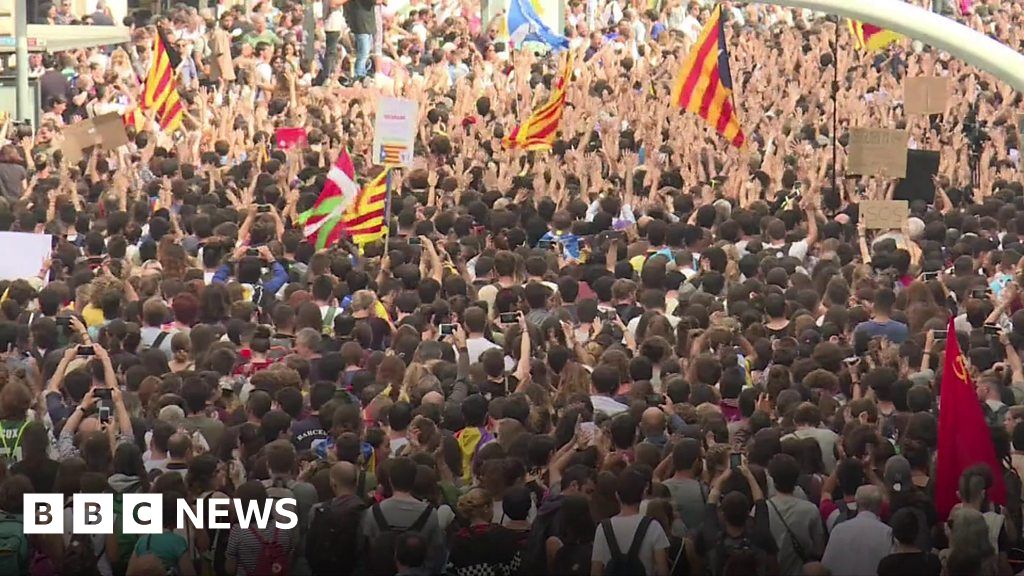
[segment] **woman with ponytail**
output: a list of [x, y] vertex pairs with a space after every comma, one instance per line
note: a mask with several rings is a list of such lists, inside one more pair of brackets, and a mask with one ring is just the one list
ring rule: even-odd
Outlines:
[[176, 332], [171, 339], [171, 344], [172, 356], [168, 364], [172, 372], [176, 373], [186, 370], [195, 370], [195, 363], [191, 355], [192, 348], [189, 334], [185, 332]]

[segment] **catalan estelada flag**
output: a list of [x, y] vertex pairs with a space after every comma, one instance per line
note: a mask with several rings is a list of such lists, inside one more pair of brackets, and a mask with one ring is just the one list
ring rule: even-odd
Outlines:
[[401, 158], [402, 153], [406, 151], [406, 148], [404, 144], [382, 144], [380, 151], [380, 162], [386, 165], [399, 165], [402, 163]]
[[143, 95], [141, 106], [146, 109], [154, 110], [162, 131], [173, 132], [182, 126], [183, 110], [176, 84], [175, 73], [177, 54], [169, 48], [162, 32], [158, 31], [154, 39], [153, 53]]
[[745, 135], [741, 127], [732, 99], [733, 88], [724, 25], [721, 13], [721, 5], [716, 5], [711, 17], [687, 58], [681, 71], [673, 86], [672, 101], [674, 105], [697, 114], [728, 140], [735, 147], [742, 147], [745, 141]]
[[387, 231], [385, 223], [387, 196], [387, 180], [388, 170], [386, 169], [365, 185], [357, 196], [355, 202], [351, 205], [342, 218], [341, 226], [345, 233], [351, 236], [353, 243], [360, 246], [379, 239], [383, 237]]
[[504, 138], [504, 145], [509, 148], [519, 148], [527, 150], [550, 150], [555, 139], [564, 110], [566, 101], [566, 90], [571, 79], [574, 68], [575, 54], [569, 51], [561, 76], [554, 81], [553, 90], [548, 102], [533, 112], [529, 118], [521, 125], [514, 128], [508, 136]]
[[883, 49], [901, 38], [900, 34], [870, 24], [848, 19], [848, 25], [856, 46], [860, 50], [874, 51]]

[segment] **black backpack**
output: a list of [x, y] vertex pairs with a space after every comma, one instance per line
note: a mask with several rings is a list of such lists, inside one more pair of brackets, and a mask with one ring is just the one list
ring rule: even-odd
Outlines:
[[586, 576], [590, 574], [592, 557], [593, 542], [586, 542], [584, 543], [569, 544], [561, 547], [556, 553], [554, 559], [554, 570], [551, 572], [560, 576]]
[[314, 574], [329, 573], [344, 576], [355, 572], [355, 561], [358, 552], [359, 520], [364, 507], [359, 499], [357, 504], [347, 506], [340, 502], [332, 501], [317, 504], [312, 508], [310, 526], [306, 543], [306, 556]]
[[395, 544], [398, 536], [406, 532], [422, 532], [434, 509], [428, 505], [423, 512], [412, 525], [407, 528], [393, 526], [389, 524], [382, 511], [379, 504], [374, 504], [370, 510], [379, 529], [380, 534], [370, 543], [367, 558], [367, 568], [366, 573], [370, 576], [393, 576], [398, 571], [394, 560], [395, 552]]
[[727, 566], [740, 560], [754, 558], [754, 563], [758, 568], [757, 576], [764, 575], [768, 556], [764, 551], [754, 545], [746, 535], [740, 538], [728, 538], [723, 534], [710, 552], [708, 560], [708, 573], [715, 576], [719, 576], [725, 572]]
[[521, 556], [522, 560], [518, 573], [523, 576], [529, 576], [547, 572], [546, 553], [546, 542], [549, 537], [556, 535], [556, 521], [561, 507], [552, 509], [538, 506], [543, 511], [539, 511], [534, 521]]
[[646, 574], [646, 569], [640, 558], [640, 548], [653, 519], [645, 515], [637, 528], [633, 540], [627, 553], [623, 555], [620, 549], [610, 520], [603, 520], [601, 525], [611, 557], [605, 567], [604, 573], [608, 576], [641, 576]]
[[81, 535], [77, 534], [71, 536], [70, 540], [64, 548], [59, 573], [68, 576], [99, 576], [98, 562], [99, 556], [95, 553], [90, 535]]

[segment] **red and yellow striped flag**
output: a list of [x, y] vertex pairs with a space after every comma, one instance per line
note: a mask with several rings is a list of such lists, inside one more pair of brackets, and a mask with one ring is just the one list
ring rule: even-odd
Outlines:
[[702, 31], [700, 37], [688, 56], [681, 71], [674, 84], [672, 94], [672, 104], [697, 114], [728, 140], [735, 147], [742, 147], [746, 139], [734, 107], [732, 97], [733, 87], [720, 3], [715, 8], [710, 19]]
[[386, 169], [363, 187], [352, 204], [346, 211], [341, 220], [341, 226], [344, 232], [352, 238], [353, 243], [360, 246], [383, 237], [387, 231], [385, 222], [387, 195], [387, 180], [388, 170]]
[[856, 47], [861, 50], [875, 51], [883, 49], [901, 38], [900, 34], [870, 24], [848, 19], [848, 24], [850, 32], [853, 37]]
[[515, 127], [509, 135], [503, 139], [506, 147], [515, 149], [519, 148], [527, 150], [550, 150], [556, 138], [559, 125], [564, 111], [566, 100], [566, 90], [574, 70], [575, 53], [570, 51], [567, 57], [564, 69], [560, 77], [555, 80], [552, 93], [547, 103], [536, 110], [531, 115], [522, 125]]
[[145, 84], [142, 103], [143, 108], [154, 110], [161, 129], [168, 132], [172, 132], [182, 127], [183, 109], [178, 92], [175, 79], [175, 70], [165, 41], [162, 34], [158, 32], [154, 39], [154, 43], [152, 60]]

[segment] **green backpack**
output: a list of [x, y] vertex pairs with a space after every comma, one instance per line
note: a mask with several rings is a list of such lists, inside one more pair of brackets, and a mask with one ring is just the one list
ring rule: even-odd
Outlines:
[[[117, 544], [117, 558], [114, 563], [115, 573], [122, 573], [126, 570], [140, 536], [136, 534], [124, 534], [123, 501], [123, 493], [115, 492], [113, 499], [114, 503], [113, 507], [115, 514], [115, 536]], [[137, 484], [125, 492], [132, 493], [137, 492], [140, 486]], [[117, 567], [121, 567], [125, 570], [118, 572]]]
[[24, 533], [23, 521], [17, 516], [4, 513], [0, 513], [0, 574], [15, 576], [28, 574], [29, 568], [29, 545], [28, 538]]

